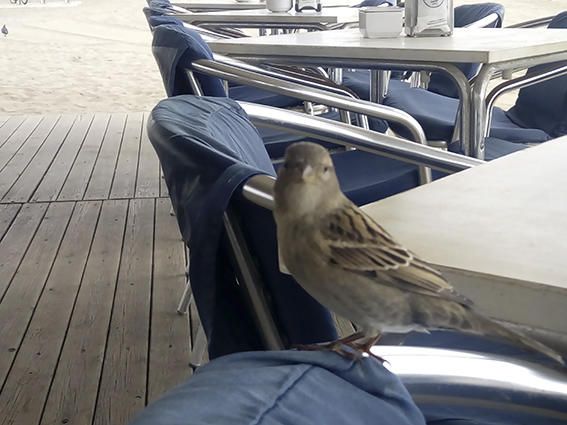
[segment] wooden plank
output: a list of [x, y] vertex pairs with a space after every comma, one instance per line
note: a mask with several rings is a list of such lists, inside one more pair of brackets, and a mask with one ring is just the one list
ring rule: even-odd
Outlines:
[[142, 131], [143, 117], [143, 113], [129, 113], [127, 117], [123, 135], [121, 147], [110, 194], [110, 199], [125, 198], [134, 198], [136, 179], [138, 167], [138, 158], [140, 146], [140, 140]]
[[160, 171], [158, 157], [149, 140], [146, 127], [148, 114], [145, 114], [142, 131], [139, 160], [138, 171], [136, 185], [135, 197], [160, 197]]
[[0, 129], [0, 146], [1, 148], [4, 144], [10, 137], [19, 127], [23, 122], [25, 118], [24, 116], [12, 116], [5, 122], [3, 124]]
[[9, 117], [7, 116], [0, 116], [0, 127], [1, 127], [8, 121]]
[[107, 128], [110, 116], [109, 114], [96, 114], [86, 136], [83, 144], [70, 172], [60, 193], [57, 200], [78, 200], [82, 199], [87, 186]]
[[85, 194], [84, 199], [106, 199], [108, 198], [114, 175], [117, 159], [121, 144], [126, 118], [126, 114], [112, 114], [96, 163]]
[[127, 211], [127, 201], [104, 201], [82, 282], [59, 361], [46, 404], [41, 424], [55, 424], [92, 425], [92, 421], [105, 349], [124, 233], [124, 228]]
[[25, 119], [25, 121], [11, 133], [7, 140], [0, 148], [0, 170], [2, 170], [26, 141], [42, 120], [42, 117], [38, 116], [32, 116]]
[[2, 416], [2, 423], [25, 424], [35, 424], [39, 422], [63, 342], [90, 248], [100, 209], [101, 202], [79, 203], [75, 208], [44, 291], [39, 301], [31, 322], [0, 395], [0, 412], [5, 412]]
[[55, 203], [50, 205], [34, 238], [18, 270], [0, 302], [0, 350], [3, 354], [0, 358], [0, 383], [4, 382], [25, 332], [52, 266], [54, 260], [74, 206], [72, 203]]
[[154, 222], [154, 199], [137, 199], [130, 202], [120, 268], [101, 382], [93, 425], [128, 424], [135, 414], [144, 407], [146, 396], [150, 308]]
[[58, 116], [46, 116], [29, 137], [22, 147], [14, 154], [10, 160], [0, 172], [0, 199], [2, 199], [33, 159], [51, 132], [59, 118]]
[[183, 244], [180, 240], [176, 219], [169, 214], [169, 201], [165, 199], [157, 199], [156, 214], [154, 256], [151, 327], [148, 385], [148, 401], [152, 401], [187, 378], [192, 370], [188, 367], [189, 351], [189, 333], [187, 317], [176, 313], [176, 308], [184, 289], [185, 281], [185, 257]]
[[45, 173], [51, 164], [72, 127], [75, 120], [75, 115], [66, 114], [61, 117], [53, 129], [47, 137], [35, 156], [22, 173], [14, 184], [2, 199], [6, 202], [27, 202], [41, 181]]
[[82, 114], [77, 116], [75, 123], [66, 138], [63, 145], [43, 178], [38, 188], [32, 196], [32, 201], [55, 201], [73, 165], [93, 120], [94, 114]]
[[47, 209], [48, 204], [26, 204], [21, 209], [0, 243], [0, 301], [18, 268], [23, 257]]
[[14, 205], [0, 205], [0, 241], [2, 240], [6, 232], [10, 227], [14, 219], [18, 213], [22, 205], [12, 204]]

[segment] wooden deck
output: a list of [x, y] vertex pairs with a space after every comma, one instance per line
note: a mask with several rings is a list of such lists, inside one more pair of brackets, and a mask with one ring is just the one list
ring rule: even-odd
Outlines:
[[56, 425], [125, 425], [144, 405], [189, 376], [188, 361], [190, 344], [188, 320], [174, 311], [184, 286], [185, 254], [175, 219], [169, 213], [170, 206], [157, 158], [145, 134], [145, 114], [135, 113], [0, 117], [0, 425]]

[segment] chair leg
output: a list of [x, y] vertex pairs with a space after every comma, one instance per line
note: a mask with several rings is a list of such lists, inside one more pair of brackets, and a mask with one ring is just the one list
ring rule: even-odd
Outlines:
[[199, 326], [193, 342], [193, 347], [190, 356], [190, 366], [195, 368], [201, 365], [203, 361], [204, 356], [206, 352], [207, 344], [205, 333], [203, 327]]
[[182, 296], [177, 308], [177, 313], [181, 315], [188, 313], [188, 309], [192, 302], [193, 298], [190, 283], [188, 279]]
[[187, 313], [188, 309], [192, 302], [193, 297], [192, 296], [192, 292], [189, 277], [189, 269], [190, 265], [189, 260], [189, 250], [187, 246], [185, 246], [186, 254], [186, 260], [187, 264], [185, 274], [186, 279], [186, 283], [185, 288], [179, 303], [177, 309], [178, 314], [182, 315]]

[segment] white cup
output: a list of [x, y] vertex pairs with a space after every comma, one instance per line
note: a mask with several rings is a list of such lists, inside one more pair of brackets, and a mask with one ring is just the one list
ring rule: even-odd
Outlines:
[[293, 0], [266, 0], [266, 8], [272, 12], [286, 12], [290, 10], [292, 8], [293, 4]]

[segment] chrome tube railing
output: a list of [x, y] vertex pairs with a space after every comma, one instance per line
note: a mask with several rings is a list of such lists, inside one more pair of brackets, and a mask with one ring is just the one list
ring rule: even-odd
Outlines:
[[[241, 84], [256, 87], [280, 94], [325, 105], [368, 116], [392, 121], [407, 127], [418, 144], [426, 146], [427, 142], [424, 131], [416, 120], [410, 115], [400, 110], [358, 99], [347, 98], [319, 89], [307, 87], [305, 85], [293, 83], [247, 70], [241, 69], [235, 66], [224, 64], [209, 60], [198, 60], [192, 63], [194, 70]], [[420, 167], [420, 183], [426, 183], [431, 181], [431, 172], [425, 167]]]
[[491, 13], [485, 17], [464, 26], [466, 28], [484, 28], [494, 23], [500, 19], [500, 16], [496, 13]]
[[[485, 163], [484, 161], [444, 151], [427, 146], [418, 144], [396, 137], [386, 135], [339, 122], [306, 115], [291, 111], [245, 102], [239, 102], [252, 122], [256, 125], [288, 130], [295, 133], [346, 146], [415, 164], [422, 165], [450, 173], [461, 171]], [[243, 196], [253, 202], [267, 209], [273, 209], [273, 199], [272, 192], [275, 178], [265, 175], [257, 175], [248, 180], [243, 189]]]
[[487, 111], [487, 117], [484, 135], [488, 136], [490, 130], [492, 115], [494, 104], [498, 97], [512, 90], [523, 88], [558, 77], [567, 75], [567, 65], [551, 70], [532, 74], [521, 77], [511, 81], [506, 81], [493, 88], [488, 94], [485, 99]]
[[[213, 53], [214, 61], [241, 69], [260, 74], [266, 76], [285, 80], [292, 83], [306, 85], [313, 88], [325, 90], [336, 94], [357, 99], [350, 91], [336, 86], [329, 86], [308, 77], [304, 78], [299, 77], [280, 69], [276, 68], [277, 72], [273, 70], [259, 67], [237, 59], [232, 58], [228, 56]], [[330, 78], [328, 82], [332, 82]], [[278, 67], [275, 64], [274, 67]], [[318, 77], [323, 79], [324, 77]]]
[[546, 16], [548, 17], [537, 18], [533, 20], [525, 21], [511, 25], [510, 25], [505, 28], [532, 28], [546, 26], [550, 23], [554, 16]]

